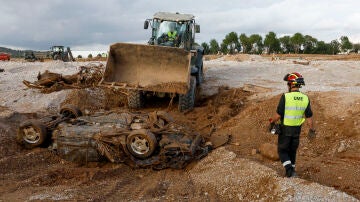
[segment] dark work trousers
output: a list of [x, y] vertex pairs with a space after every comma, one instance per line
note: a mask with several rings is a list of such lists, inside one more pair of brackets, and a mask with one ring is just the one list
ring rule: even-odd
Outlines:
[[289, 127], [283, 126], [282, 131], [282, 132], [278, 137], [278, 151], [279, 157], [284, 167], [288, 166], [286, 165], [292, 165], [290, 166], [295, 167], [297, 148], [298, 150], [301, 127]]

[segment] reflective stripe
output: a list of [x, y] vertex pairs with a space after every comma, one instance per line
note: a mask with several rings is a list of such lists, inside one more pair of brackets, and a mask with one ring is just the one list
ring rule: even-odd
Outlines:
[[291, 164], [291, 161], [289, 160], [282, 163], [284, 164], [281, 164], [285, 167], [287, 165]]
[[292, 167], [295, 168], [295, 164], [292, 164]]
[[306, 108], [307, 107], [299, 107], [295, 106], [297, 107], [285, 107], [285, 110], [304, 110], [305, 112]]
[[299, 116], [295, 116], [285, 115], [284, 118], [291, 119], [299, 119], [303, 118], [303, 115]]

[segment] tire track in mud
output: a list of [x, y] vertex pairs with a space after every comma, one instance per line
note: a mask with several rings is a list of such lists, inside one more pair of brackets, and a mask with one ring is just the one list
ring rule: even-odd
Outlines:
[[100, 201], [104, 200], [109, 201], [117, 201], [121, 199], [140, 201], [145, 200], [184, 200], [197, 198], [196, 195], [196, 189], [188, 173], [178, 170], [166, 170], [156, 171], [148, 169], [144, 170], [140, 169], [141, 170], [130, 171], [130, 173], [126, 172], [125, 176], [119, 176], [112, 180], [111, 185], [104, 189], [107, 190], [99, 196], [95, 198], [95, 201]]
[[[113, 180], [111, 180], [111, 185], [105, 188], [106, 191], [101, 191], [103, 192], [99, 196], [95, 198], [95, 201], [116, 201], [121, 199], [144, 200], [143, 193], [152, 188], [157, 183], [158, 179], [155, 174], [149, 174], [145, 177], [135, 173], [137, 172], [126, 170], [128, 171], [121, 174], [119, 174], [123, 176], [118, 176]], [[152, 178], [152, 181], [149, 181], [148, 178]]]

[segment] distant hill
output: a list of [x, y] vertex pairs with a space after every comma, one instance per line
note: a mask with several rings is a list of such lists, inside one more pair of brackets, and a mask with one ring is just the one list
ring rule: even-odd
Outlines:
[[3, 52], [11, 54], [11, 57], [15, 58], [24, 57], [25, 53], [26, 52], [31, 51], [35, 53], [41, 53], [45, 51], [41, 51], [25, 50], [15, 50], [8, 48], [4, 47], [0, 47], [0, 52]]
[[3, 52], [11, 54], [11, 57], [24, 57], [25, 51], [27, 50], [14, 50], [9, 48], [1, 47], [0, 48], [0, 52]]

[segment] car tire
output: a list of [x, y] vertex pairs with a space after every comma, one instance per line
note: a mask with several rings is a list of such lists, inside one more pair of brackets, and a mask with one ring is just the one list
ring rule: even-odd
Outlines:
[[37, 120], [29, 120], [20, 124], [17, 135], [17, 141], [18, 143], [23, 145], [27, 148], [33, 148], [38, 147], [44, 144], [47, 138], [47, 129], [45, 125], [39, 121]]
[[77, 107], [73, 105], [64, 105], [60, 110], [60, 114], [64, 116], [65, 117], [72, 118], [76, 118], [82, 116], [82, 114], [81, 110]]
[[140, 130], [135, 130], [133, 131], [127, 136], [126, 141], [127, 148], [131, 154], [135, 157], [140, 159], [144, 159], [152, 155], [154, 152], [158, 144], [155, 136], [150, 130], [144, 129], [138, 129]]

